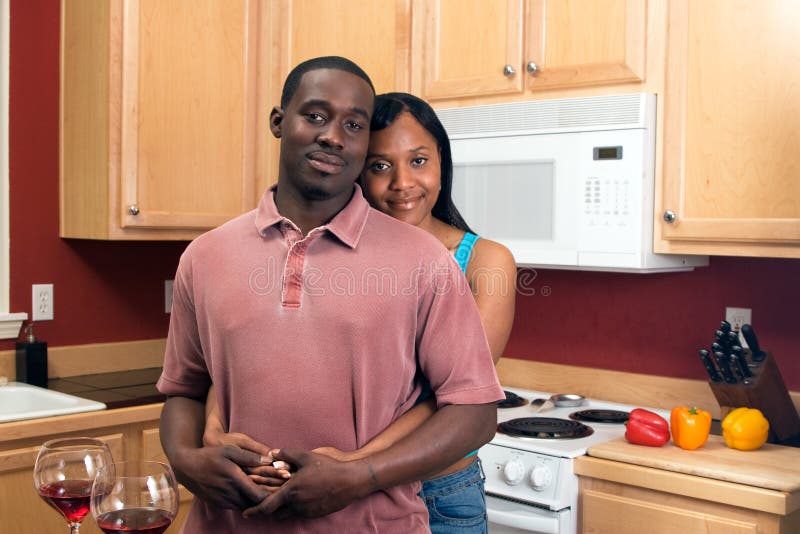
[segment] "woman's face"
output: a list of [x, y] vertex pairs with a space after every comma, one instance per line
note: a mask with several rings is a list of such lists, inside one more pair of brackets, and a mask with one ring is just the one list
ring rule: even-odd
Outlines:
[[373, 207], [400, 220], [418, 226], [424, 226], [432, 221], [431, 212], [441, 190], [439, 148], [435, 139], [410, 113], [402, 112], [397, 116], [392, 124], [384, 129], [371, 134], [366, 162], [363, 173], [364, 193], [367, 199]]

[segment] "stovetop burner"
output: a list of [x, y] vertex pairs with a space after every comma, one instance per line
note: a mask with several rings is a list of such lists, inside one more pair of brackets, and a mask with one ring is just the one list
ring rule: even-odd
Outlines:
[[619, 424], [624, 423], [628, 420], [629, 412], [616, 410], [600, 409], [588, 409], [569, 414], [571, 420], [593, 423], [614, 423]]
[[577, 421], [564, 419], [541, 417], [527, 417], [513, 419], [498, 424], [497, 431], [510, 436], [546, 439], [573, 439], [585, 437], [593, 434], [593, 429]]
[[504, 390], [506, 398], [496, 403], [498, 408], [513, 408], [521, 406], [526, 405], [528, 401], [522, 397], [512, 392]]

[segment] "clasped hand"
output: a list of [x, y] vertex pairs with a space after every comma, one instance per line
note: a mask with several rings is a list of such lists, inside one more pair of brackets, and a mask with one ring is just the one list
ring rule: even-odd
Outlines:
[[[218, 432], [211, 433], [207, 431], [204, 436], [204, 445], [237, 449], [260, 455], [262, 464], [254, 466], [252, 462], [238, 465], [251, 481], [260, 489], [259, 499], [244, 507], [244, 517], [249, 518], [272, 515], [280, 519], [295, 516], [309, 518], [322, 516], [342, 509], [358, 498], [368, 494], [371, 479], [366, 461], [356, 461], [357, 457], [331, 447], [327, 447], [309, 451], [271, 449], [243, 434]], [[288, 464], [288, 468], [275, 468], [279, 461]]]

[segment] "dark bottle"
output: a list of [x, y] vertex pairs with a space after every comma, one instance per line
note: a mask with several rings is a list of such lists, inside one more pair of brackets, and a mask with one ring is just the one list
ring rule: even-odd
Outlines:
[[16, 381], [46, 388], [48, 384], [47, 343], [42, 341], [37, 341], [33, 333], [33, 322], [27, 326], [25, 341], [16, 343]]

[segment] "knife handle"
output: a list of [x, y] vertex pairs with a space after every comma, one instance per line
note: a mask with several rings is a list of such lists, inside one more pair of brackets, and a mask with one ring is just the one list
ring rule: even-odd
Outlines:
[[753, 382], [749, 379], [752, 375], [747, 367], [746, 363], [736, 354], [731, 354], [730, 358], [732, 365], [743, 384], [748, 385]]
[[722, 378], [719, 373], [716, 367], [712, 361], [710, 357], [709, 351], [705, 349], [700, 349], [699, 352], [700, 359], [708, 373], [710, 380], [714, 382], [721, 382]]
[[730, 331], [725, 335], [727, 336], [727, 340], [730, 347], [738, 346], [742, 346], [741, 345], [739, 337], [739, 333], [735, 331]]
[[[758, 367], [760, 364], [760, 362], [753, 362], [752, 359], [748, 362], [748, 356], [749, 352], [740, 346], [736, 346], [731, 348], [732, 354], [736, 354], [742, 361], [747, 366], [748, 370]], [[749, 375], [752, 376], [752, 370]]]
[[741, 328], [742, 334], [751, 350], [753, 361], [757, 362], [764, 361], [765, 355], [761, 350], [755, 333], [751, 325], [745, 323]]
[[719, 351], [714, 351], [714, 357], [718, 366], [720, 369], [726, 383], [733, 384], [737, 383], [737, 380], [732, 371], [730, 365], [730, 363], [724, 353]]

